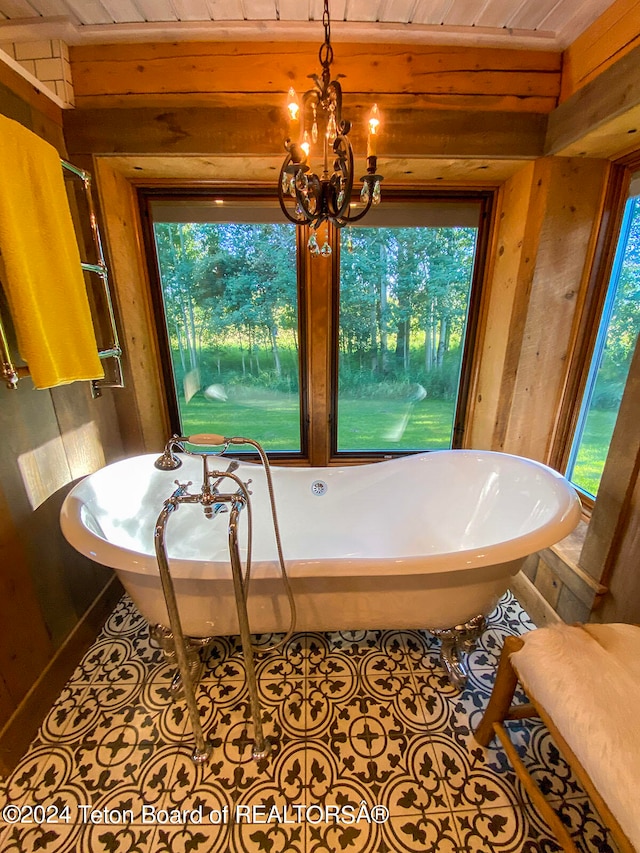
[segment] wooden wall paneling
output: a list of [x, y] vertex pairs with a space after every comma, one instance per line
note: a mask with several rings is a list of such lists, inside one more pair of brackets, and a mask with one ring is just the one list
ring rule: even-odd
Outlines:
[[[525, 209], [510, 211], [511, 216], [521, 216], [524, 224], [523, 236], [511, 247], [514, 251], [513, 263], [517, 265], [512, 283], [513, 291], [509, 314], [503, 314], [497, 325], [503, 324], [504, 348], [500, 369], [499, 394], [491, 447], [497, 450], [507, 450], [505, 444], [518, 373], [521, 365], [521, 354], [529, 300], [535, 271], [540, 232], [551, 176], [551, 164], [545, 160], [537, 160], [529, 175], [531, 181]], [[520, 202], [525, 200], [521, 195]], [[513, 228], [513, 217], [510, 221]]]
[[3, 66], [0, 62], [0, 112], [5, 116], [21, 123], [26, 127], [30, 128], [32, 124], [32, 111], [28, 103], [19, 98], [10, 88], [3, 83], [2, 74]]
[[[119, 452], [113, 405], [107, 396], [95, 406], [89, 398], [88, 384], [74, 384], [63, 389], [35, 391], [29, 378], [24, 378], [16, 390], [0, 388], [0, 624], [0, 727], [30, 693], [34, 684], [58, 657], [67, 639], [112, 575], [77, 553], [63, 539], [59, 524], [60, 505], [74, 478], [104, 461], [106, 454]], [[0, 112], [21, 123], [56, 147], [61, 156], [66, 156], [60, 109], [12, 70], [0, 63]], [[57, 695], [78, 660], [72, 657], [64, 662], [65, 677], [48, 685], [49, 694]], [[17, 735], [28, 730], [19, 724], [11, 729], [10, 743], [27, 747]], [[0, 770], [5, 766], [6, 728], [0, 746]], [[3, 315], [9, 338], [15, 338], [7, 311]], [[46, 713], [47, 704], [33, 706], [36, 715]], [[17, 346], [10, 344], [18, 362]]]
[[584, 603], [582, 599], [573, 592], [570, 587], [563, 585], [558, 598], [556, 610], [559, 616], [565, 623], [572, 624], [585, 622], [589, 621], [590, 612], [590, 606]]
[[[317, 49], [310, 43], [198, 43], [115, 44], [71, 47], [70, 55], [76, 104], [80, 108], [107, 106], [109, 98], [133, 99], [141, 95], [162, 96], [180, 94], [191, 98], [210, 93], [277, 93], [281, 100], [291, 84], [303, 91], [309, 87], [308, 75], [318, 69]], [[485, 101], [486, 109], [530, 110], [529, 98], [534, 100], [536, 112], [544, 104], [546, 113], [555, 107], [560, 89], [560, 54], [549, 51], [523, 51], [504, 49], [387, 44], [341, 44], [335, 49], [334, 72], [345, 75], [345, 93], [373, 93], [377, 96], [394, 93], [427, 93], [433, 96], [470, 95], [489, 96], [495, 99], [492, 107]]]
[[636, 346], [610, 446], [579, 563], [582, 569], [597, 580], [610, 588], [611, 594], [603, 600], [602, 605], [596, 616], [597, 620], [633, 621], [640, 622], [640, 585], [638, 581], [638, 544], [640, 537], [640, 419], [638, 413], [640, 402], [640, 344]]
[[[623, 524], [618, 526], [615, 549], [605, 566], [605, 580], [609, 589], [594, 617], [597, 621], [610, 622], [640, 623], [640, 573], [638, 569], [638, 555], [640, 551], [640, 479], [638, 475], [638, 464], [635, 468], [635, 485], [629, 493], [623, 517]], [[636, 413], [638, 409], [638, 398], [636, 398]], [[587, 559], [593, 559], [590, 554]]]
[[509, 451], [547, 462], [555, 426], [559, 401], [566, 382], [567, 354], [576, 313], [587, 279], [585, 269], [594, 247], [594, 223], [598, 223], [609, 165], [602, 161], [543, 158], [525, 167], [505, 184], [501, 197], [501, 208], [484, 325], [480, 335], [478, 376], [474, 390], [469, 446]]
[[30, 378], [21, 380], [16, 390], [0, 389], [3, 395], [0, 410], [0, 430], [3, 440], [0, 450], [0, 477], [7, 499], [7, 512], [25, 551], [38, 599], [41, 603], [50, 636], [56, 635], [59, 620], [66, 621], [65, 595], [57, 568], [50, 560], [50, 549], [43, 550], [43, 543], [47, 541], [47, 531], [32, 523], [34, 510], [71, 479], [60, 436], [50, 391], [34, 391]]
[[513, 377], [511, 399], [504, 431], [497, 444], [503, 449], [545, 462], [549, 461], [558, 411], [566, 380], [573, 325], [578, 320], [577, 311], [583, 300], [609, 171], [607, 161], [561, 158], [551, 158], [540, 163], [537, 172], [545, 190], [541, 219], [530, 223], [537, 235], [537, 248], [529, 263], [532, 275], [529, 296], [521, 306], [510, 334], [516, 357], [517, 339], [522, 340], [517, 357], [505, 363], [505, 375]]
[[61, 646], [43, 668], [36, 680], [5, 726], [0, 726], [0, 777], [8, 775], [15, 768], [35, 736], [43, 719], [72, 675], [77, 663], [92, 644], [108, 616], [123, 593], [120, 583], [114, 574], [100, 594], [84, 614]]
[[617, 0], [564, 51], [560, 101], [565, 101], [580, 88], [592, 80], [632, 49], [640, 43], [640, 6], [636, 0]]
[[530, 617], [536, 626], [540, 627], [546, 625], [555, 624], [562, 621], [556, 612], [549, 604], [525, 574], [521, 570], [512, 580], [510, 588], [525, 608]]
[[4, 725], [32, 684], [46, 665], [53, 651], [52, 643], [46, 628], [37, 594], [32, 581], [27, 556], [13, 521], [4, 489], [0, 489], [0, 596], [0, 623], [2, 627], [2, 641], [0, 645], [0, 729]]
[[[106, 571], [80, 555], [67, 544], [60, 531], [59, 518], [60, 506], [73, 481], [72, 470], [60, 429], [51, 391], [34, 391], [30, 379], [23, 379], [16, 390], [1, 389], [0, 430], [3, 440], [0, 450], [0, 476], [6, 498], [6, 510], [16, 537], [21, 544], [46, 631], [56, 649], [76, 623], [77, 619], [92, 602], [100, 585], [109, 576]], [[68, 389], [75, 399], [83, 394], [83, 388], [76, 384]], [[97, 433], [94, 438], [93, 456], [102, 459]], [[19, 610], [23, 603], [19, 595], [11, 605]], [[88, 435], [80, 428], [86, 442]]]
[[126, 386], [114, 398], [118, 413], [123, 445], [126, 453], [153, 452], [162, 448], [170, 434], [169, 418], [163, 388], [161, 364], [149, 287], [148, 275], [145, 264], [136, 194], [130, 182], [110, 166], [108, 158], [96, 157], [93, 172], [105, 229], [104, 239], [108, 250], [112, 273], [111, 282], [120, 311], [122, 343], [124, 354], [123, 364]]
[[553, 609], [557, 611], [557, 604], [561, 589], [561, 585], [556, 578], [554, 573], [546, 562], [543, 556], [540, 556], [535, 581], [536, 589]]
[[53, 405], [58, 423], [62, 442], [68, 462], [72, 480], [84, 476], [123, 456], [123, 451], [113, 399], [121, 389], [104, 389], [100, 398], [92, 398], [89, 383], [82, 383], [77, 386], [61, 386], [51, 391]]
[[[15, 709], [9, 690], [4, 678], [3, 674], [5, 667], [0, 663], [0, 729], [10, 717]], [[3, 774], [3, 769], [0, 763], [0, 778]]]
[[[90, 606], [111, 579], [112, 571], [80, 554], [68, 543], [62, 534], [59, 521], [61, 505], [75, 482], [71, 479], [67, 484], [56, 491], [27, 517], [22, 519], [19, 526], [20, 535], [30, 556], [30, 562], [34, 567], [40, 560], [38, 584], [40, 601], [56, 651], [61, 646]], [[46, 548], [46, 557], [42, 556]]]
[[504, 366], [509, 344], [509, 327], [520, 297], [523, 257], [529, 242], [535, 238], [527, 227], [527, 212], [532, 210], [531, 204], [535, 164], [531, 163], [524, 167], [505, 183], [500, 197], [491, 276], [486, 285], [489, 293], [484, 296], [485, 316], [479, 335], [477, 351], [478, 372], [473, 395], [473, 405], [467, 442], [470, 447], [494, 449], [494, 436], [504, 408], [502, 390]]
[[636, 135], [640, 130], [640, 43], [616, 62], [578, 90], [556, 108], [549, 116], [545, 152], [550, 155], [604, 157], [619, 157], [638, 141]]

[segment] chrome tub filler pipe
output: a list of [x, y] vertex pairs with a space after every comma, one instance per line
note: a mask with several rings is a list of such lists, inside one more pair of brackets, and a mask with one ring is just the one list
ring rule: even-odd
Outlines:
[[[270, 744], [263, 731], [254, 655], [246, 604], [251, 565], [252, 521], [249, 482], [244, 483], [233, 472], [239, 465], [233, 459], [226, 470], [211, 470], [209, 464], [211, 457], [220, 457], [230, 445], [248, 444], [257, 449], [265, 471], [280, 568], [290, 606], [291, 623], [285, 638], [270, 649], [259, 649], [262, 653], [285, 645], [295, 629], [295, 606], [284, 562], [269, 462], [259, 442], [242, 437], [226, 437], [215, 434], [199, 434], [186, 437], [174, 435], [167, 442], [164, 452], [154, 465], [161, 470], [173, 471], [183, 464], [174, 450], [202, 458], [203, 480], [199, 493], [191, 493], [187, 490], [192, 483], [175, 481], [176, 489], [164, 503], [155, 525], [154, 542], [161, 582], [174, 644], [179, 676], [195, 740], [195, 748], [192, 756], [194, 763], [206, 763], [211, 755], [212, 747], [205, 737], [198, 712], [193, 675], [193, 650], [183, 633], [166, 547], [166, 530], [169, 519], [183, 504], [196, 504], [202, 506], [206, 518], [210, 519], [221, 512], [228, 512], [228, 544], [238, 622], [254, 727], [253, 759], [257, 761], [269, 756]], [[240, 514], [246, 508], [248, 523], [248, 541], [246, 565], [243, 573], [238, 534]], [[221, 492], [220, 485], [230, 479], [235, 486], [235, 491]]]

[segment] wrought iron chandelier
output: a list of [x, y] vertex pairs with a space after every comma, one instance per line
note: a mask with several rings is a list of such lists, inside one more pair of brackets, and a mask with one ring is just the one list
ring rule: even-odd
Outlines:
[[[377, 142], [380, 126], [379, 108], [374, 104], [368, 118], [367, 174], [363, 176], [360, 199], [365, 208], [355, 213], [351, 205], [354, 176], [354, 155], [348, 136], [352, 123], [342, 118], [342, 90], [338, 80], [332, 80], [330, 67], [333, 60], [333, 51], [330, 41], [329, 0], [325, 0], [323, 18], [325, 39], [319, 50], [319, 58], [322, 69], [321, 76], [314, 74], [309, 75], [316, 85], [302, 95], [302, 105], [293, 87], [289, 90], [287, 106], [289, 121], [289, 135], [284, 144], [287, 154], [281, 168], [278, 189], [280, 206], [287, 219], [297, 225], [310, 227], [309, 248], [312, 254], [331, 255], [331, 248], [326, 240], [321, 249], [315, 233], [324, 222], [329, 222], [338, 228], [361, 220], [372, 206], [380, 203], [382, 175], [377, 174]], [[309, 163], [312, 154], [321, 158], [322, 168], [320, 175], [313, 172]]]

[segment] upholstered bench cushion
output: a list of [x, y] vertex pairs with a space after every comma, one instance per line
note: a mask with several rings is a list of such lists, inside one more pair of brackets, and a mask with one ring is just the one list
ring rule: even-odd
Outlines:
[[619, 624], [576, 626], [560, 624], [539, 629], [525, 635], [523, 648], [511, 656], [511, 661], [528, 694], [549, 716], [584, 768], [632, 844], [640, 852], [640, 627]]

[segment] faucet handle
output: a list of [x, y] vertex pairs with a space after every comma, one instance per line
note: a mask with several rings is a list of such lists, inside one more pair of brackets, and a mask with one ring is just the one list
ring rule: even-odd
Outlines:
[[180, 483], [177, 479], [173, 482], [178, 488], [174, 494], [174, 496], [183, 495], [188, 494], [187, 488], [192, 485], [192, 481], [188, 481], [184, 483]]

